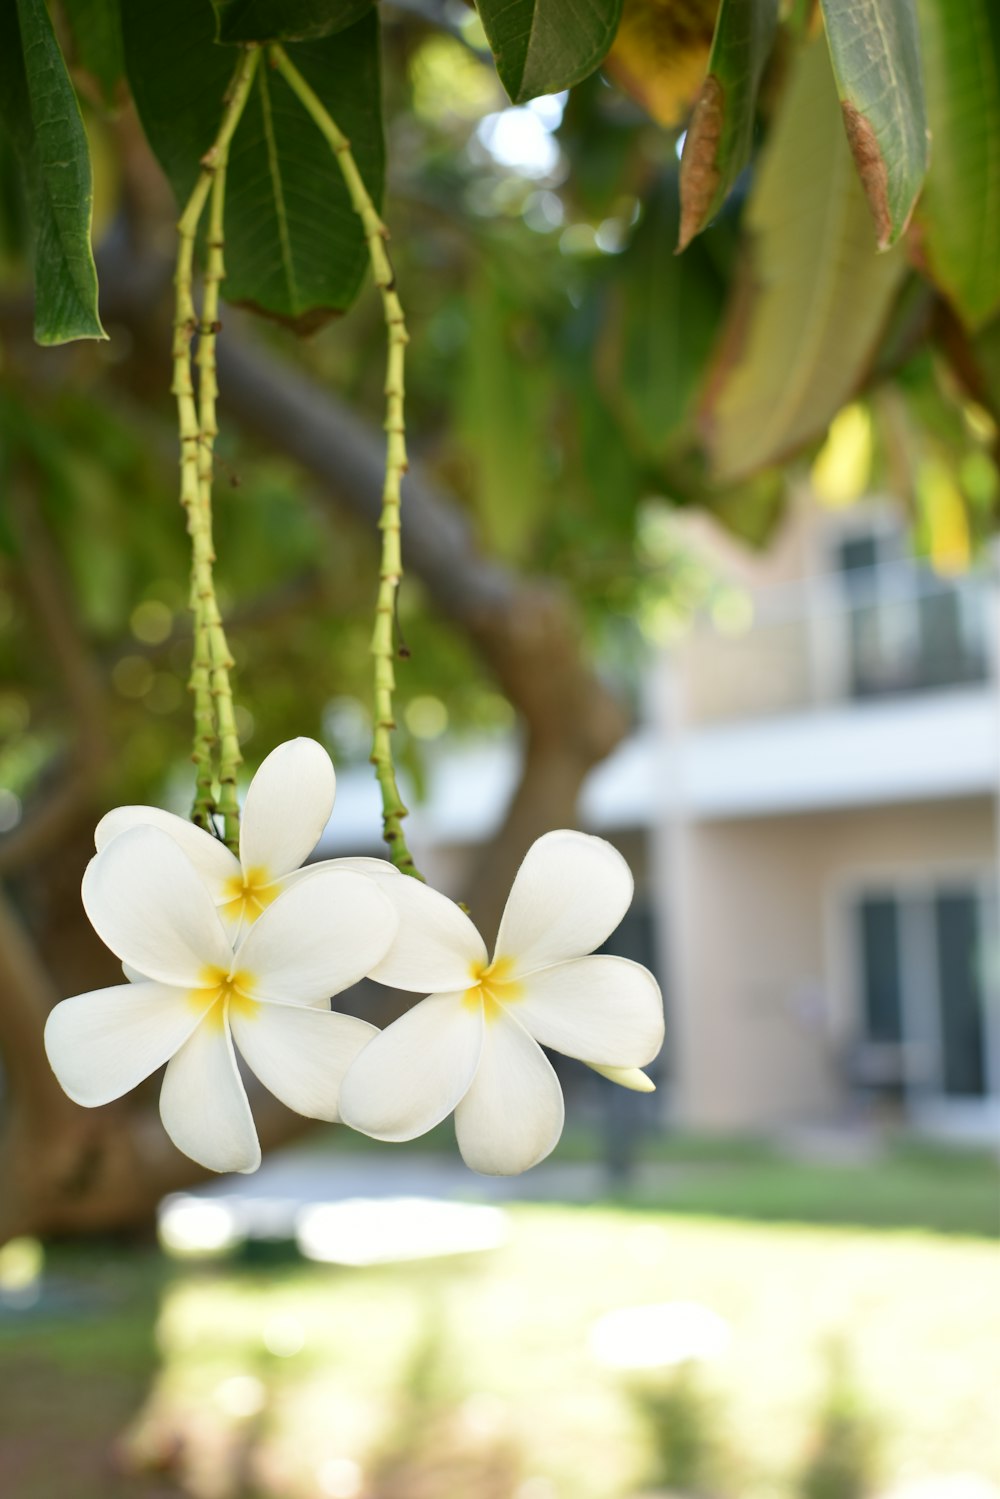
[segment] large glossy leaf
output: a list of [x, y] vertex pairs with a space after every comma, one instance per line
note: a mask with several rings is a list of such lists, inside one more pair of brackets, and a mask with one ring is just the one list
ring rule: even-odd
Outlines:
[[686, 118], [700, 90], [711, 49], [719, 0], [638, 0], [626, 0], [614, 46], [606, 61], [606, 71], [662, 125], [674, 126]]
[[920, 0], [919, 10], [922, 32], [928, 115], [932, 134], [931, 164], [917, 213], [919, 240], [928, 271], [970, 329], [979, 327], [1000, 309], [1000, 8], [995, 0], [965, 0], [958, 6], [950, 0]]
[[480, 17], [495, 59], [500, 79], [515, 104], [543, 94], [565, 90], [589, 75], [601, 64], [615, 37], [622, 9], [622, 0], [477, 0]]
[[218, 38], [221, 43], [311, 40], [332, 35], [354, 24], [372, 8], [374, 0], [213, 0], [217, 14]]
[[927, 123], [923, 89], [918, 22], [914, 0], [821, 0], [830, 52], [850, 146], [874, 217], [879, 249], [893, 245], [906, 228], [926, 173], [928, 156]]
[[726, 328], [704, 409], [706, 432], [716, 477], [733, 480], [783, 459], [819, 435], [862, 382], [907, 267], [901, 246], [881, 256], [874, 253], [869, 212], [844, 135], [823, 41], [803, 50], [787, 87], [759, 169], [746, 220], [752, 246], [752, 262]]
[[[331, 150], [280, 75], [264, 64], [260, 69], [231, 149], [226, 199], [226, 296], [307, 331], [352, 304], [367, 266], [363, 234]], [[215, 136], [234, 61], [233, 49], [217, 46], [211, 0], [172, 0], [171, 6], [151, 5], [145, 0], [123, 0], [123, 32], [128, 75], [144, 129], [182, 204], [196, 182], [200, 160]], [[347, 30], [325, 39], [294, 46], [294, 61], [349, 138], [362, 176], [375, 201], [380, 201], [383, 178], [383, 143], [380, 112], [378, 24], [374, 11]]]
[[778, 10], [778, 0], [721, 0], [707, 73], [686, 134], [681, 164], [680, 185], [682, 209], [678, 247], [681, 251], [718, 211], [751, 155], [758, 88], [773, 40]]
[[598, 357], [598, 379], [606, 399], [633, 440], [633, 445], [649, 459], [661, 459], [670, 438], [688, 415], [703, 374], [719, 324], [723, 299], [721, 282], [700, 244], [681, 259], [672, 253], [677, 240], [680, 212], [676, 177], [662, 179], [648, 201], [631, 245], [613, 265], [617, 280]]
[[36, 304], [35, 337], [40, 344], [55, 345], [82, 338], [105, 338], [97, 307], [97, 281], [90, 241], [93, 195], [89, 149], [78, 105], [43, 0], [6, 0], [0, 7], [0, 117], [10, 134], [22, 165], [32, 222]]

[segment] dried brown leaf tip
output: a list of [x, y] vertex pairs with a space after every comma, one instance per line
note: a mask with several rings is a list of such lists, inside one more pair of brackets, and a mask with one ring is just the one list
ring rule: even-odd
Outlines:
[[888, 170], [874, 131], [868, 119], [849, 101], [843, 100], [841, 104], [847, 136], [857, 169], [875, 221], [879, 250], [885, 250], [892, 243], [893, 227], [888, 195]]
[[680, 171], [681, 216], [677, 253], [681, 253], [705, 225], [710, 215], [721, 179], [718, 163], [718, 150], [724, 126], [724, 91], [718, 79], [710, 73], [705, 80], [695, 105], [683, 149]]

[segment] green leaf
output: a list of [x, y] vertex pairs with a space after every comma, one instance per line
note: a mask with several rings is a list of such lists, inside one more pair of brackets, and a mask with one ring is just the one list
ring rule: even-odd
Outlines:
[[778, 0], [721, 0], [706, 78], [697, 99], [685, 139], [681, 163], [680, 184], [682, 208], [678, 250], [683, 250], [718, 212], [741, 171], [750, 159], [758, 91], [763, 70], [771, 49], [778, 14]]
[[98, 83], [105, 103], [109, 105], [114, 102], [116, 90], [123, 73], [120, 12], [117, 0], [62, 0], [62, 7], [69, 25], [73, 43], [72, 61], [79, 63]]
[[724, 332], [705, 405], [704, 420], [715, 476], [728, 482], [778, 462], [819, 436], [864, 380], [908, 265], [900, 247], [880, 257], [872, 251], [869, 213], [841, 126], [829, 64], [821, 40], [802, 52], [783, 96], [757, 176], [745, 219], [753, 248], [751, 265]]
[[363, 17], [372, 7], [374, 0], [213, 0], [217, 16], [218, 40], [225, 43], [315, 40], [334, 34], [347, 28]]
[[476, 278], [468, 294], [469, 337], [466, 344], [458, 386], [457, 409], [459, 434], [475, 477], [476, 511], [488, 546], [503, 557], [521, 559], [525, 556], [546, 490], [543, 459], [546, 410], [544, 365], [518, 347], [517, 330], [524, 308], [496, 268], [486, 264]]
[[477, 0], [479, 13], [503, 86], [514, 103], [521, 103], [540, 95], [561, 91], [584, 79], [601, 64], [615, 37], [622, 10], [622, 0]]
[[672, 253], [677, 240], [680, 213], [676, 178], [672, 175], [661, 180], [650, 197], [630, 247], [613, 264], [617, 283], [598, 353], [597, 376], [604, 396], [637, 448], [652, 458], [661, 458], [670, 439], [689, 413], [711, 351], [722, 311], [722, 288], [714, 268], [700, 245], [682, 259]]
[[996, 421], [1000, 422], [1000, 317], [989, 322], [978, 330], [971, 346], [971, 353], [979, 388], [973, 392], [983, 403]]
[[762, 550], [770, 543], [787, 510], [788, 488], [785, 475], [781, 471], [769, 470], [755, 475], [735, 486], [716, 490], [706, 489], [698, 498], [700, 504], [731, 533], [756, 550]]
[[969, 328], [978, 328], [1000, 309], [1000, 11], [995, 0], [967, 0], [956, 6], [948, 0], [920, 0], [919, 9], [922, 32], [928, 113], [933, 142], [930, 166], [917, 214], [924, 264]]
[[0, 117], [9, 132], [22, 164], [32, 222], [36, 301], [35, 338], [42, 345], [55, 345], [83, 338], [106, 338], [98, 313], [98, 287], [90, 241], [93, 195], [89, 150], [77, 100], [42, 0], [7, 0], [0, 8]]
[[[228, 171], [225, 225], [226, 300], [251, 306], [306, 333], [352, 304], [368, 265], [364, 237], [332, 152], [282, 77], [265, 64], [260, 67], [232, 146]], [[214, 14], [210, 0], [174, 0], [171, 5], [150, 5], [147, 0], [123, 0], [123, 32], [128, 76], [143, 126], [181, 204], [185, 202], [197, 179], [200, 160], [215, 136], [233, 67], [234, 52], [215, 44]], [[349, 138], [360, 172], [376, 204], [381, 198], [384, 170], [377, 15], [373, 12], [347, 30], [325, 39], [296, 45], [293, 60]]]
[[914, 0], [821, 0], [830, 52], [848, 138], [876, 226], [878, 246], [883, 250], [895, 243], [906, 228], [928, 169], [928, 136], [921, 67], [919, 31]]

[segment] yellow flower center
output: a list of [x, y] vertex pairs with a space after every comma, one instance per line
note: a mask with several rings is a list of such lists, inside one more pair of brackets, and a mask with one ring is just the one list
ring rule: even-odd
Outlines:
[[200, 1011], [208, 1004], [204, 1017], [210, 1024], [222, 1028], [231, 1009], [235, 1009], [246, 1018], [253, 1018], [256, 1014], [258, 1006], [251, 993], [256, 981], [253, 974], [244, 970], [239, 970], [232, 974], [212, 965], [207, 965], [203, 971], [201, 985], [191, 991], [190, 998], [193, 1005]]
[[279, 887], [273, 882], [266, 868], [255, 866], [230, 877], [226, 882], [224, 888], [225, 899], [222, 908], [225, 915], [234, 921], [242, 919], [249, 925], [256, 921], [260, 914], [279, 895]]
[[515, 1002], [522, 997], [523, 988], [520, 982], [509, 977], [515, 961], [508, 957], [501, 957], [488, 964], [474, 963], [470, 968], [473, 984], [463, 994], [463, 1003], [471, 1007], [482, 1004], [486, 1020], [496, 1019], [501, 1006]]

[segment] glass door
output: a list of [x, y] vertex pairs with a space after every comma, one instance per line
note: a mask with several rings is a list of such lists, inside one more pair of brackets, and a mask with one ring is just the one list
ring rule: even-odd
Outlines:
[[859, 1036], [859, 1079], [869, 1085], [900, 1093], [913, 1120], [934, 1127], [979, 1130], [1000, 1118], [1000, 1011], [998, 1007], [996, 888], [992, 880], [919, 881], [857, 892], [851, 903]]
[[941, 1065], [940, 1070], [940, 1091], [947, 1098], [982, 1098], [988, 1094], [986, 1044], [986, 1007], [985, 1002], [986, 954], [980, 898], [974, 890], [956, 889], [936, 894], [933, 899], [933, 917], [936, 943]]

